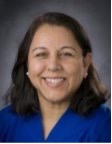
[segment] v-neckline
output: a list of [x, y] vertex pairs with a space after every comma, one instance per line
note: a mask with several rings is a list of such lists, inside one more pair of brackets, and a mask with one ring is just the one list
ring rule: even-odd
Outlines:
[[69, 108], [68, 107], [65, 111], [60, 117], [51, 130], [46, 138], [44, 136], [44, 130], [42, 120], [42, 116], [40, 114], [40, 120], [42, 129], [42, 133], [43, 141], [45, 142], [49, 142], [50, 139], [51, 141], [51, 137], [55, 134], [55, 130], [60, 124], [63, 120], [66, 115], [67, 111], [68, 113]]

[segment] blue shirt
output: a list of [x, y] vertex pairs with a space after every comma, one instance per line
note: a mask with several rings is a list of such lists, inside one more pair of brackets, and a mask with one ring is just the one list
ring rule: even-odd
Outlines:
[[103, 105], [98, 108], [85, 117], [81, 116], [74, 112], [69, 108], [66, 111], [61, 117], [54, 127], [47, 138], [48, 139], [44, 139], [42, 120], [41, 116], [39, 112], [31, 115], [29, 116], [22, 116], [13, 112], [11, 108], [11, 106], [9, 106], [5, 108], [0, 111], [0, 142], [111, 142], [111, 115], [110, 110], [105, 106]]

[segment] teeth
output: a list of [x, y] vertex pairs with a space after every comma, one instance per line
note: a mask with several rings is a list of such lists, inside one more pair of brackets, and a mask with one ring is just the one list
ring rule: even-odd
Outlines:
[[54, 78], [56, 79], [52, 78], [46, 78], [45, 80], [50, 84], [54, 85], [55, 87], [58, 83], [59, 84], [65, 79], [63, 78]]
[[54, 79], [48, 78], [47, 77], [46, 81], [52, 83], [57, 84], [55, 83], [59, 83], [64, 80], [63, 79], [63, 78]]

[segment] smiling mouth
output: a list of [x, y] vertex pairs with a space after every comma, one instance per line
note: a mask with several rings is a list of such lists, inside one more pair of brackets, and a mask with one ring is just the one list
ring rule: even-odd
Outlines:
[[48, 86], [53, 87], [58, 87], [62, 85], [63, 85], [63, 84], [66, 79], [61, 77], [59, 78], [44, 78], [44, 80]]

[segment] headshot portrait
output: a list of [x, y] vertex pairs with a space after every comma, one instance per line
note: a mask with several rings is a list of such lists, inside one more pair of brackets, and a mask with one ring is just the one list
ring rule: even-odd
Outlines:
[[7, 1], [1, 0], [0, 4], [1, 12], [1, 25], [0, 30], [1, 34], [0, 47], [1, 45], [0, 54], [1, 60], [0, 65], [1, 69], [0, 74], [1, 74], [0, 97], [0, 142], [44, 142], [42, 143], [57, 142], [77, 143], [90, 142], [111, 142], [111, 104], [110, 97], [111, 81], [110, 61], [111, 57], [110, 52], [111, 52], [110, 35], [110, 1], [100, 0], [82, 1], [84, 0], [54, 0], [56, 1], [48, 0], [39, 1], [25, 0]]

